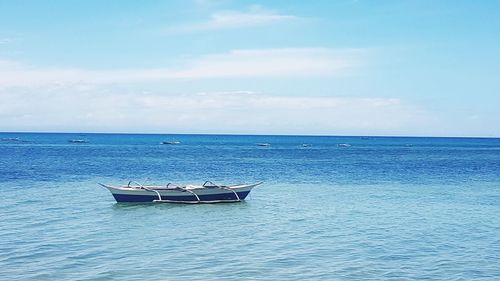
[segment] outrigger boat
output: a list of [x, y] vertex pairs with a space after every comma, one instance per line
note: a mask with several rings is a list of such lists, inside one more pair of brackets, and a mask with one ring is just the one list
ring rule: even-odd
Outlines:
[[181, 186], [170, 183], [164, 186], [148, 186], [142, 185], [131, 180], [126, 186], [115, 187], [99, 183], [102, 186], [109, 190], [117, 202], [143, 202], [166, 203], [208, 203], [231, 202], [239, 202], [245, 199], [253, 187], [260, 185], [262, 182], [251, 184], [223, 185], [217, 185], [210, 181], [206, 181], [203, 185], [191, 185]]

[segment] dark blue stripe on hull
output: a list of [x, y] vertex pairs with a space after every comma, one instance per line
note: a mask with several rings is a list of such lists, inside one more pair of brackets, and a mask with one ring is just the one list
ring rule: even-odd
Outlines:
[[[157, 200], [159, 196], [153, 195], [138, 195], [116, 194], [112, 194], [117, 202], [153, 202], [153, 200]], [[237, 200], [236, 196], [232, 193], [225, 193], [223, 194], [199, 195], [200, 201], [233, 200]], [[197, 200], [194, 195], [188, 195], [184, 196], [162, 196], [162, 200], [183, 201], [191, 201], [196, 202]], [[243, 192], [236, 192], [242, 201], [246, 198], [250, 191], [245, 191]]]

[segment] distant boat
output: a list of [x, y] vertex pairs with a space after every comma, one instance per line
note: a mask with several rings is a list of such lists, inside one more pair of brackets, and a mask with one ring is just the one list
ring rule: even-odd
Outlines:
[[268, 143], [257, 143], [257, 146], [268, 147], [272, 145]]
[[182, 142], [178, 141], [164, 141], [159, 144], [167, 144], [172, 145], [179, 144]]
[[5, 141], [20, 141], [20, 139], [18, 138], [3, 138], [0, 140]]
[[207, 180], [203, 185], [188, 185], [182, 186], [170, 183], [163, 186], [145, 186], [131, 181], [125, 186], [111, 186], [99, 183], [104, 187], [110, 191], [117, 202], [133, 202], [156, 203], [208, 203], [231, 202], [239, 202], [245, 199], [253, 187], [260, 185], [262, 182], [251, 184], [223, 185], [217, 185]]
[[337, 145], [339, 147], [351, 147], [351, 145], [346, 143], [342, 143]]
[[71, 139], [73, 140], [68, 140], [69, 143], [74, 143], [79, 144], [88, 143], [88, 141], [81, 139]]
[[302, 147], [309, 147], [313, 145], [310, 144], [302, 144]]

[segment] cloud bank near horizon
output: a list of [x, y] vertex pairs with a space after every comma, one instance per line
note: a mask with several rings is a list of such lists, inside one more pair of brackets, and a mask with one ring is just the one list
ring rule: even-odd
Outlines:
[[11, 93], [0, 92], [0, 97], [13, 102], [0, 104], [0, 129], [11, 131], [38, 131], [42, 129], [52, 131], [138, 132], [221, 133], [308, 134], [354, 134], [365, 131], [374, 134], [382, 134], [396, 130], [401, 130], [410, 125], [415, 126], [428, 122], [426, 115], [418, 109], [404, 103], [398, 99], [373, 98], [273, 96], [246, 91], [219, 93], [178, 94], [174, 95], [146, 93], [136, 94], [116, 94], [94, 89], [82, 88], [76, 92], [73, 87], [71, 95], [66, 94], [68, 89], [64, 87], [41, 92], [36, 95], [26, 92]]

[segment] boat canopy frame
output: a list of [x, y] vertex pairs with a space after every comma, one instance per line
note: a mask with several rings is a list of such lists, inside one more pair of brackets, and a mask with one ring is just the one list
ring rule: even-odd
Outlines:
[[[225, 186], [218, 185], [208, 180], [203, 183], [202, 188], [218, 188], [224, 190], [230, 191], [234, 194], [236, 199], [232, 200], [201, 200], [199, 196], [195, 193], [193, 189], [190, 189], [170, 182], [165, 185], [165, 188], [150, 188], [139, 183], [135, 181], [131, 181], [127, 184], [127, 188], [132, 188], [141, 189], [145, 190], [149, 192], [153, 192], [157, 195], [158, 199], [153, 200], [153, 202], [158, 203], [205, 203], [228, 202], [238, 202], [242, 201], [237, 192], [229, 187]], [[188, 200], [173, 200], [163, 199], [159, 191], [157, 190], [178, 190], [183, 192], [187, 192], [191, 194], [195, 197], [196, 201]], [[136, 184], [134, 186], [130, 184]], [[173, 185], [173, 188], [169, 187]]]

